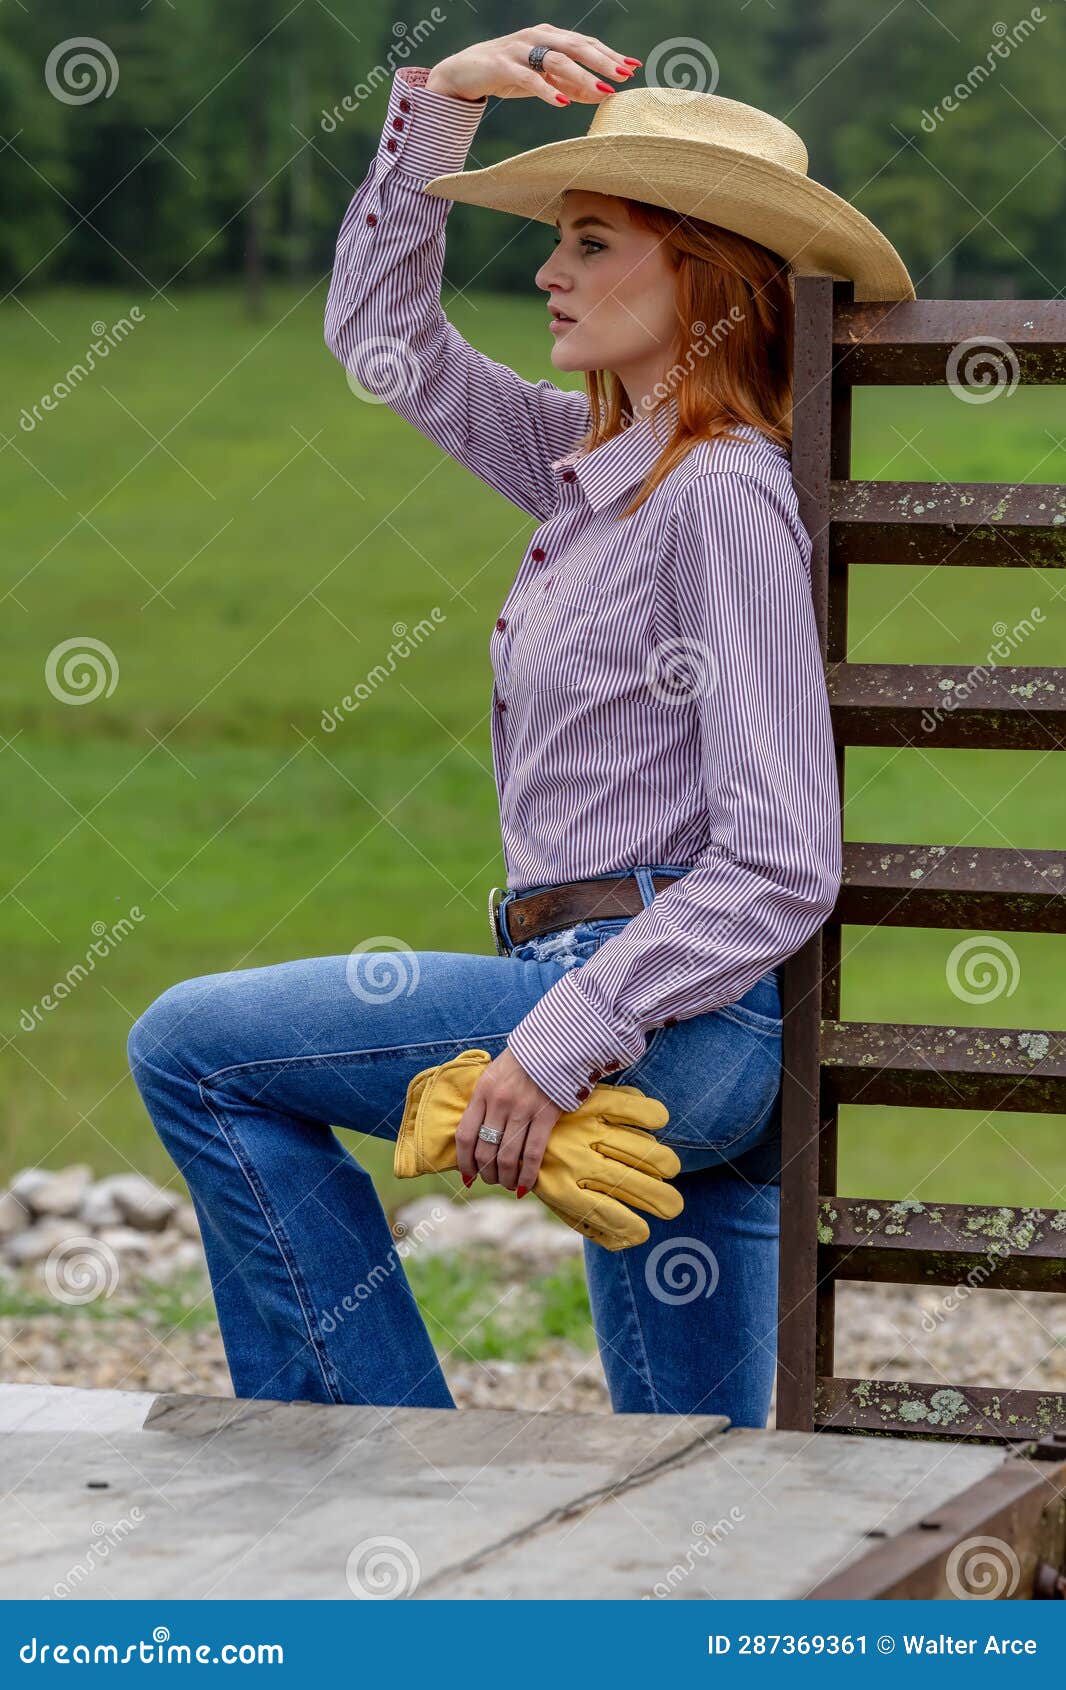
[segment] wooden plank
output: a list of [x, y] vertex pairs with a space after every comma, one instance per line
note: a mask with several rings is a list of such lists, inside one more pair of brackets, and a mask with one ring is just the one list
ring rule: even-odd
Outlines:
[[821, 1198], [819, 1220], [819, 1270], [840, 1279], [881, 1282], [1066, 1292], [1066, 1210], [927, 1203], [914, 1200], [841, 1198], [836, 1196]]
[[[836, 1121], [832, 1107], [824, 1118], [819, 1113], [819, 1029], [821, 1016], [839, 1014], [839, 928], [830, 922], [785, 962], [782, 978], [783, 1038], [781, 1221], [779, 1257], [777, 1426], [800, 1429], [813, 1426], [814, 1383], [819, 1363], [831, 1372], [833, 1282], [818, 1279], [815, 1229], [818, 1193], [835, 1187]], [[812, 595], [823, 663], [847, 655], [847, 575], [829, 573], [830, 481], [851, 473], [851, 394], [833, 370], [833, 327], [835, 312], [853, 297], [853, 286], [824, 277], [797, 278], [792, 467], [802, 519], [810, 535]], [[844, 751], [836, 747], [837, 789], [844, 788]]]
[[987, 1108], [1054, 1113], [1066, 1111], [1066, 1033], [1042, 1030], [976, 1027], [962, 1028], [893, 1023], [825, 1022], [822, 1029], [823, 1087], [836, 1102], [960, 1108]]
[[1011, 383], [1015, 371], [1020, 382], [1055, 385], [1066, 383], [1066, 308], [1062, 300], [979, 300], [927, 299], [889, 303], [853, 302], [840, 305], [834, 326], [834, 347], [843, 375], [853, 385], [944, 385], [957, 365], [960, 384], [970, 371], [974, 389], [995, 379], [997, 386]]
[[723, 1430], [716, 1417], [570, 1415], [496, 1410], [403, 1410], [352, 1411], [315, 1404], [244, 1404], [213, 1418], [203, 1404], [163, 1417], [156, 1432], [11, 1432], [0, 1438], [0, 1455], [9, 1487], [0, 1504], [0, 1596], [7, 1598], [237, 1598], [352, 1599], [349, 1575], [368, 1581], [375, 1554], [383, 1576], [415, 1598], [671, 1598], [801, 1596], [866, 1549], [871, 1531], [896, 1532], [997, 1468], [1004, 1458], [1000, 1449], [771, 1431]]
[[1066, 932], [1066, 851], [885, 843], [845, 842], [841, 891], [832, 919], [843, 923], [1011, 931]]
[[200, 1401], [153, 1418], [157, 1429], [108, 1435], [80, 1432], [11, 1432], [0, 1441], [6, 1483], [0, 1513], [0, 1597], [43, 1598], [120, 1532], [120, 1539], [63, 1593], [78, 1597], [239, 1596], [352, 1597], [345, 1570], [350, 1553], [365, 1539], [397, 1538], [398, 1575], [424, 1579], [494, 1543], [535, 1528], [545, 1517], [591, 1503], [599, 1494], [630, 1493], [673, 1464], [694, 1458], [721, 1434], [726, 1423], [717, 1416], [523, 1414], [515, 1411], [402, 1409]]
[[840, 479], [832, 482], [829, 554], [832, 569], [852, 564], [925, 565], [1060, 568], [1066, 565], [1066, 487], [1055, 484], [1020, 484], [864, 481]]
[[1066, 1426], [1066, 1393], [1002, 1389], [989, 1387], [881, 1379], [819, 1378], [816, 1391], [816, 1421], [827, 1428], [899, 1433], [916, 1432], [923, 1438], [993, 1438], [1017, 1442], [1036, 1440]]
[[827, 684], [835, 734], [840, 745], [920, 746], [927, 750], [948, 748], [1054, 750], [1066, 748], [1066, 669], [975, 666], [868, 665], [839, 662], [828, 667]]
[[140, 1429], [156, 1398], [155, 1393], [48, 1385], [0, 1383], [0, 1434], [17, 1430], [48, 1431], [94, 1431], [102, 1434]]
[[663, 1473], [653, 1484], [619, 1498], [606, 1497], [596, 1508], [454, 1566], [422, 1588], [423, 1596], [474, 1600], [549, 1599], [566, 1587], [592, 1600], [627, 1599], [717, 1600], [806, 1598], [821, 1581], [866, 1551], [872, 1531], [898, 1532], [1003, 1464], [1003, 1452], [974, 1445], [951, 1451], [919, 1440], [896, 1441], [735, 1428], [686, 1469]]
[[1041, 1564], [1058, 1571], [1066, 1562], [1066, 1463], [1012, 1459], [893, 1536], [887, 1537], [811, 1591], [812, 1598], [827, 1600], [953, 1600], [969, 1598], [1022, 1600], [1049, 1593], [1039, 1588]]

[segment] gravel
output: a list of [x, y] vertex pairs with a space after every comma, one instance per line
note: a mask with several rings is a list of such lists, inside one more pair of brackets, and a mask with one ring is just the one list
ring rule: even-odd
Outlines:
[[[22, 1170], [0, 1202], [0, 1308], [15, 1312], [0, 1313], [0, 1380], [232, 1396], [193, 1208], [135, 1175], [95, 1181], [81, 1165], [56, 1172]], [[1066, 1298], [1001, 1291], [847, 1284], [837, 1287], [837, 1375], [1066, 1391]], [[533, 1209], [516, 1221], [513, 1200], [495, 1196], [441, 1208], [441, 1197], [415, 1199], [397, 1212], [396, 1239], [420, 1239], [419, 1248], [439, 1253], [491, 1246], [514, 1277], [551, 1272], [582, 1247], [579, 1236]], [[445, 1354], [441, 1362], [457, 1405], [543, 1411], [610, 1412], [598, 1354], [555, 1340], [532, 1362], [477, 1361]]]

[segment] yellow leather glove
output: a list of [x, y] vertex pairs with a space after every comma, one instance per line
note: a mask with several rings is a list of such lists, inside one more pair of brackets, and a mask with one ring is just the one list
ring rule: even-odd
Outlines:
[[[681, 1172], [677, 1153], [651, 1136], [669, 1122], [667, 1107], [632, 1086], [597, 1084], [578, 1108], [560, 1115], [552, 1129], [533, 1190], [543, 1203], [574, 1229], [613, 1251], [646, 1241], [650, 1232], [647, 1222], [625, 1205], [632, 1205], [663, 1218], [674, 1218], [683, 1209], [683, 1197], [667, 1181]], [[456, 1131], [476, 1084], [492, 1059], [487, 1051], [474, 1048], [449, 1061], [421, 1071], [412, 1078], [395, 1147], [394, 1173], [401, 1178], [457, 1168]]]

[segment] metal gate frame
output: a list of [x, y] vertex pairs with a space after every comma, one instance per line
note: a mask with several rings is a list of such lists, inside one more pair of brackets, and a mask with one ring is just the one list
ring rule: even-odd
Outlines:
[[[1066, 1393], [834, 1376], [834, 1290], [837, 1279], [955, 1286], [982, 1263], [987, 1287], [1066, 1292], [1066, 1212], [837, 1195], [837, 1124], [841, 1103], [1052, 1112], [1066, 1111], [1066, 1033], [849, 1022], [840, 1020], [841, 923], [1066, 933], [1066, 852], [844, 842], [843, 882], [837, 906], [819, 934], [784, 964], [783, 976], [782, 1184], [777, 1425], [793, 1430], [846, 1429], [1010, 1442], [1044, 1438], [1066, 1425]], [[1066, 567], [1066, 486], [867, 482], [851, 480], [851, 392], [856, 385], [944, 385], [970, 340], [1009, 355], [1017, 380], [1046, 384], [1066, 383], [1066, 301], [956, 300], [855, 303], [852, 283], [802, 276], [796, 283], [793, 469], [802, 518], [812, 538], [812, 588], [834, 724], [841, 795], [847, 746], [929, 744], [923, 718], [935, 710], [937, 747], [1066, 749], [1066, 669], [852, 664], [847, 661], [848, 568], [861, 563]]]

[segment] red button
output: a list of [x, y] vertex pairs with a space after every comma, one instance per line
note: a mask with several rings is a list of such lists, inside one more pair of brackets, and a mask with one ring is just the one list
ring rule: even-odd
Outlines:
[[378, 220], [377, 214], [371, 212], [367, 214], [365, 222], [369, 225], [375, 225]]
[[408, 112], [411, 108], [411, 104], [408, 98], [402, 98], [399, 103], [401, 111]]
[[507, 707], [506, 702], [502, 699], [498, 699], [496, 702], [496, 709], [501, 712], [505, 711]]
[[503, 631], [506, 626], [506, 619], [501, 617], [496, 620], [496, 627], [499, 631]]
[[394, 117], [393, 122], [393, 127], [397, 130], [403, 130], [405, 126], [404, 121], [401, 117]]
[[537, 547], [531, 553], [531, 559], [535, 562], [544, 562], [546, 555], [544, 549]]
[[397, 148], [397, 141], [392, 137], [387, 138], [386, 147], [388, 151], [395, 151]]
[[586, 1087], [578, 1090], [576, 1094], [579, 1101], [584, 1101], [590, 1094], [590, 1089]]
[[677, 1016], [671, 1016], [666, 1018], [662, 1024], [663, 1028], [668, 1028], [677, 1024], [678, 1020]]
[[589, 1078], [596, 1082], [598, 1082], [603, 1076], [603, 1070], [595, 1069], [591, 1071]]
[[572, 469], [563, 470], [562, 479], [567, 482], [573, 482], [576, 478], [576, 471]]

